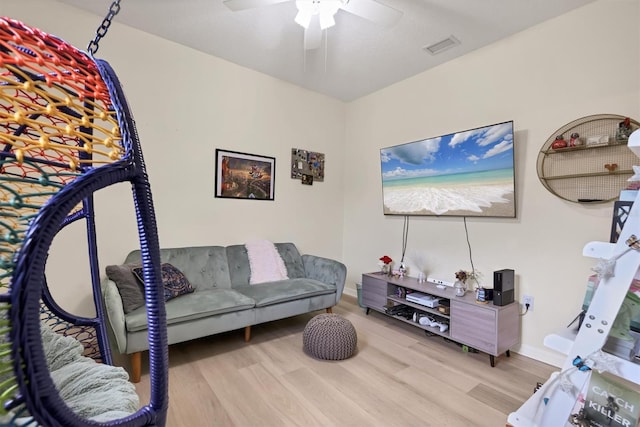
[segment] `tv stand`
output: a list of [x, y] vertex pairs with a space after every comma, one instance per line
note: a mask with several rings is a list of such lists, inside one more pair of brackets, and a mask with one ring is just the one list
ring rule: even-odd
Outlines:
[[[495, 357], [501, 354], [510, 357], [509, 349], [519, 342], [520, 324], [517, 302], [502, 306], [496, 306], [490, 302], [486, 304], [477, 303], [472, 292], [468, 292], [464, 297], [456, 297], [454, 287], [439, 288], [434, 282], [418, 282], [415, 278], [407, 277], [401, 278], [375, 273], [364, 273], [362, 277], [362, 301], [368, 315], [371, 309], [389, 316], [424, 330], [427, 335], [437, 335], [488, 354], [489, 354], [491, 367], [495, 367]], [[441, 307], [430, 307], [407, 300], [406, 295], [412, 292], [417, 292], [440, 298]], [[413, 316], [406, 316], [410, 312], [417, 313], [416, 320], [423, 316], [435, 320], [436, 324], [416, 321]], [[442, 324], [447, 324], [448, 328], [441, 327]]]

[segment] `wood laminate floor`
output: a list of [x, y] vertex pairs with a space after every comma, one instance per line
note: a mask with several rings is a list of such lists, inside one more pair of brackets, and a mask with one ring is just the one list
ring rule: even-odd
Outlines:
[[[538, 381], [544, 382], [556, 368], [514, 353], [496, 358], [496, 368], [490, 368], [488, 355], [481, 353], [466, 353], [457, 345], [437, 336], [427, 337], [422, 330], [375, 312], [366, 315], [351, 296], [344, 296], [341, 303], [332, 311], [349, 319], [358, 332], [358, 351], [352, 358], [341, 361], [320, 361], [307, 356], [302, 349], [302, 333], [307, 322], [321, 311], [252, 327], [252, 341], [245, 344], [241, 330], [170, 346], [169, 396], [170, 404], [167, 425], [172, 427], [191, 426], [241, 427], [302, 426], [436, 426], [440, 427], [485, 426], [489, 427], [504, 426], [509, 413], [517, 409], [531, 394]], [[142, 402], [149, 402], [149, 382], [146, 352], [143, 356], [143, 377], [137, 388]]]

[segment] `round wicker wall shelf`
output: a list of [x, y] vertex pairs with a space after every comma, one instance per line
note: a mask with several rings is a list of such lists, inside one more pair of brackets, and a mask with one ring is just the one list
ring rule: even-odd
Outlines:
[[640, 123], [627, 117], [613, 114], [600, 114], [581, 118], [567, 124], [552, 134], [542, 147], [538, 155], [537, 166], [538, 177], [544, 186], [553, 194], [568, 201], [579, 203], [602, 203], [617, 199], [621, 190], [627, 187], [629, 178], [633, 175], [633, 165], [639, 160], [627, 146], [627, 138], [619, 134], [620, 123], [627, 119], [631, 131], [639, 129]]

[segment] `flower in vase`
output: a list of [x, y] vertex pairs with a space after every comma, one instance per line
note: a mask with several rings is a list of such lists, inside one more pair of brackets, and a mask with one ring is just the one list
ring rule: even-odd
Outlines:
[[387, 274], [387, 275], [391, 273], [391, 265], [392, 259], [388, 256], [386, 255], [378, 259], [381, 266], [381, 271], [383, 274]]
[[481, 272], [475, 270], [471, 271], [459, 270], [459, 271], [455, 273], [455, 279], [461, 281], [465, 285], [468, 280], [475, 281], [477, 286], [481, 286], [479, 280], [481, 276]]

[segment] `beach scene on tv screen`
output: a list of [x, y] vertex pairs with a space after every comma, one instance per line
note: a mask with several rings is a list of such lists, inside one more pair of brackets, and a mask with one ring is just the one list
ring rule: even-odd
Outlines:
[[411, 215], [430, 215], [515, 217], [513, 121], [497, 124], [380, 149], [384, 214]]

